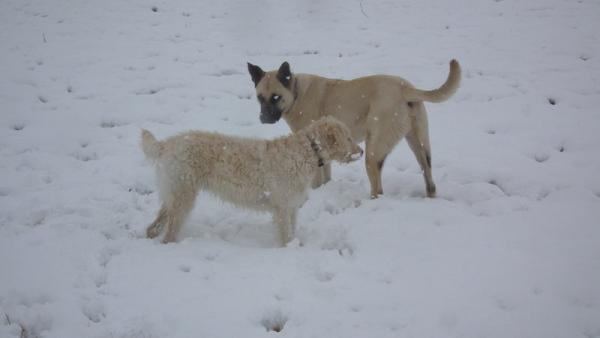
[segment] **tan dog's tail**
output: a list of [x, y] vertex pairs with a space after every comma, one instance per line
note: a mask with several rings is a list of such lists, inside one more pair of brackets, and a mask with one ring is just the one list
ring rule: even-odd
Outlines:
[[143, 129], [142, 128], [141, 133], [142, 140], [141, 141], [142, 150], [148, 159], [159, 159], [162, 149], [162, 144], [158, 141], [156, 139], [152, 133], [147, 130]]
[[425, 101], [437, 103], [442, 102], [450, 98], [456, 91], [460, 85], [461, 73], [461, 69], [459, 63], [454, 58], [450, 63], [450, 70], [446, 81], [442, 86], [437, 89], [428, 91], [421, 90], [414, 88], [405, 88], [403, 93], [406, 100], [410, 102], [413, 101]]

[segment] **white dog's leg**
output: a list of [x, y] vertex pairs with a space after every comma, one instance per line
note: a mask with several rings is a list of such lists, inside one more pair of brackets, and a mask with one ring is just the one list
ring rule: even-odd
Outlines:
[[173, 198], [172, 197], [170, 203], [167, 203], [167, 208], [166, 225], [165, 223], [166, 233], [162, 241], [162, 243], [167, 243], [174, 242], [184, 222], [194, 205], [196, 194], [192, 191], [176, 191]]
[[274, 222], [279, 228], [279, 234], [281, 246], [285, 246], [288, 242], [292, 240], [292, 224], [290, 212], [282, 209], [279, 209], [274, 212], [273, 217]]
[[291, 231], [292, 240], [294, 236], [295, 237], [296, 232], [297, 220], [297, 214], [298, 210], [296, 209], [290, 213], [290, 216]]
[[[297, 238], [297, 217], [298, 209], [294, 209], [290, 214], [291, 234], [290, 242], [296, 238]], [[301, 247], [304, 244], [299, 240], [298, 242]]]
[[149, 238], [153, 238], [157, 237], [160, 233], [161, 227], [163, 227], [166, 219], [167, 214], [167, 210], [165, 205], [163, 202], [155, 220], [148, 227], [146, 231], [147, 237]]

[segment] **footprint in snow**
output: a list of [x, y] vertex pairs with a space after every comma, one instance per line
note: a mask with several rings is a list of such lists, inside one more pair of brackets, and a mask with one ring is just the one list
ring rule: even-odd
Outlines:
[[128, 124], [127, 123], [119, 121], [113, 120], [104, 120], [100, 123], [100, 127], [103, 128], [113, 128], [121, 126]]
[[96, 153], [92, 152], [90, 153], [77, 151], [77, 152], [72, 153], [71, 156], [72, 157], [80, 161], [85, 162], [96, 160], [98, 159]]
[[289, 319], [281, 310], [274, 310], [264, 316], [260, 323], [266, 330], [268, 332], [281, 332], [284, 328]]
[[91, 322], [95, 323], [99, 323], [106, 317], [104, 305], [100, 301], [96, 300], [89, 300], [82, 306], [81, 310], [84, 316]]
[[191, 267], [188, 265], [180, 265], [178, 268], [181, 272], [188, 273], [191, 271]]
[[220, 77], [227, 76], [238, 75], [243, 74], [243, 73], [237, 70], [233, 69], [224, 69], [214, 73], [210, 74], [211, 76]]
[[99, 289], [103, 287], [103, 286], [107, 284], [107, 275], [105, 271], [101, 272], [103, 273], [96, 274], [93, 278], [94, 283], [95, 287]]
[[0, 197], [5, 197], [10, 195], [11, 193], [11, 189], [7, 187], [0, 187]]
[[155, 192], [154, 191], [154, 190], [147, 186], [140, 183], [137, 183], [131, 187], [128, 188], [129, 193], [130, 192], [134, 192], [140, 195], [145, 196], [149, 195]]
[[516, 308], [515, 305], [505, 300], [501, 299], [496, 299], [495, 304], [498, 309], [505, 311], [511, 311], [515, 309]]
[[496, 186], [504, 195], [509, 196], [511, 195], [505, 190], [505, 189], [497, 180], [493, 179], [490, 180], [486, 182], [488, 183], [488, 184]]
[[550, 157], [548, 154], [544, 153], [536, 153], [538, 154], [534, 154], [533, 157], [534, 160], [539, 163], [543, 163], [547, 161]]
[[97, 263], [98, 263], [100, 267], [105, 268], [112, 259], [115, 256], [120, 254], [121, 250], [115, 247], [103, 247], [105, 248], [101, 249], [98, 255], [97, 259]]
[[217, 253], [208, 253], [204, 255], [204, 259], [207, 261], [215, 261], [219, 256], [219, 254]]
[[25, 124], [23, 123], [16, 123], [11, 126], [11, 129], [15, 131], [20, 131], [24, 129], [25, 128]]
[[551, 190], [544, 188], [538, 192], [537, 199], [538, 201], [542, 201], [543, 200], [549, 196], [551, 192]]
[[153, 95], [158, 93], [163, 90], [165, 89], [163, 88], [148, 88], [144, 89], [138, 90], [133, 93], [136, 95]]

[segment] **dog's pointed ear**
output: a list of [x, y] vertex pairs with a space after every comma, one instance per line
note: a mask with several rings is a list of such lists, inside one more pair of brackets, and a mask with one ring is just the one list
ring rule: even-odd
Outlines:
[[292, 76], [289, 63], [286, 61], [287, 62], [283, 62], [279, 69], [277, 74], [277, 78], [286, 88], [290, 88], [290, 87]]
[[254, 65], [250, 63], [247, 63], [248, 69], [249, 72], [256, 87], [262, 78], [264, 77], [265, 73], [259, 66]]

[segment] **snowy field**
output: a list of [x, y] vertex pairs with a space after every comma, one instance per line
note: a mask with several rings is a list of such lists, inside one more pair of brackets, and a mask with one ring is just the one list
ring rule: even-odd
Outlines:
[[[221, 337], [395, 337], [580, 338], [600, 337], [600, 12], [597, 0], [258, 1], [161, 1], [1, 0], [0, 5], [0, 337], [106, 338]], [[176, 244], [165, 245], [144, 238], [145, 229], [159, 208], [153, 170], [139, 148], [140, 127], [149, 129], [160, 139], [191, 128], [267, 139], [288, 133], [287, 124], [260, 125], [254, 87], [245, 67], [248, 61], [270, 70], [289, 60], [293, 71], [347, 79], [375, 73], [398, 74], [423, 89], [433, 89], [445, 80], [450, 59], [457, 58], [463, 67], [463, 81], [458, 93], [447, 102], [428, 105], [438, 199], [428, 199], [416, 160], [403, 141], [388, 158], [383, 176], [385, 196], [371, 201], [363, 161], [333, 168], [333, 181], [314, 191], [299, 213], [299, 237], [305, 245], [278, 248], [270, 215], [237, 209], [208, 196], [202, 195]]]

